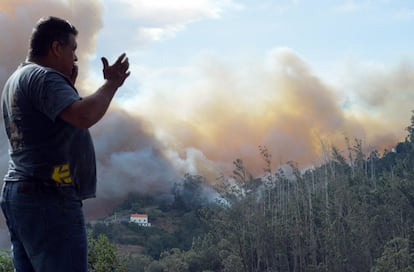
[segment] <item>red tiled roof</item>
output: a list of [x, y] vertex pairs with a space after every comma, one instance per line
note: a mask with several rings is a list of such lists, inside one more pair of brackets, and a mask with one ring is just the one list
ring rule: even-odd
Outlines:
[[131, 218], [148, 218], [148, 215], [146, 214], [131, 214]]

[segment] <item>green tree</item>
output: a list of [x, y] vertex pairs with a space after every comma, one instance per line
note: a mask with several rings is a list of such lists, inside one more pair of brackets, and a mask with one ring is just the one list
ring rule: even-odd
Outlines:
[[148, 271], [146, 270], [154, 260], [150, 257], [145, 255], [138, 254], [140, 255], [133, 256], [131, 255], [125, 256], [124, 260], [125, 262], [126, 272], [144, 272]]
[[410, 258], [408, 250], [408, 239], [397, 237], [386, 243], [384, 250], [380, 258], [378, 258], [374, 267], [374, 272], [413, 272], [414, 268], [410, 264]]
[[161, 254], [160, 262], [162, 265], [165, 272], [185, 272], [189, 271], [188, 268], [188, 264], [185, 260], [185, 254], [181, 250], [177, 248], [173, 248], [172, 250], [166, 251]]
[[11, 252], [7, 250], [0, 250], [0, 271], [3, 272], [13, 272], [14, 270], [13, 264], [12, 263]]
[[174, 196], [174, 205], [177, 210], [187, 211], [186, 212], [199, 208], [206, 203], [206, 199], [204, 199], [204, 194], [203, 190], [206, 183], [203, 176], [197, 175], [192, 175], [187, 173], [182, 181], [174, 184], [173, 192]]
[[110, 242], [107, 236], [100, 234], [96, 239], [93, 235], [92, 230], [88, 230], [88, 270], [91, 272], [125, 272], [126, 270], [124, 262], [120, 260], [116, 253], [116, 245]]

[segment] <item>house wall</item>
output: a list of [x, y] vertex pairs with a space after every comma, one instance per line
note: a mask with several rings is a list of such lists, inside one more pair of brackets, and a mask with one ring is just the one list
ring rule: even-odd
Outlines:
[[148, 217], [132, 217], [131, 215], [130, 220], [130, 222], [135, 223], [141, 226], [150, 227], [151, 225], [152, 224], [148, 222]]

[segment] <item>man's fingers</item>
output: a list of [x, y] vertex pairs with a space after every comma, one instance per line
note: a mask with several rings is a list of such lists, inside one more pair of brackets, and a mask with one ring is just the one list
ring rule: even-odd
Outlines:
[[125, 60], [123, 64], [124, 71], [126, 72], [129, 68], [129, 63], [128, 58], [125, 58]]
[[126, 54], [127, 53], [122, 53], [118, 58], [115, 63], [115, 64], [119, 64], [123, 62], [125, 58]]
[[103, 71], [104, 79], [111, 80], [117, 80], [122, 81], [121, 86], [123, 82], [130, 74], [129, 70], [128, 72], [129, 66], [129, 62], [127, 56], [126, 58], [126, 53], [122, 53], [112, 65], [109, 64], [108, 60], [104, 57], [101, 58], [103, 65]]
[[108, 60], [104, 57], [102, 57], [101, 60], [103, 65], [103, 69], [106, 69], [109, 65]]

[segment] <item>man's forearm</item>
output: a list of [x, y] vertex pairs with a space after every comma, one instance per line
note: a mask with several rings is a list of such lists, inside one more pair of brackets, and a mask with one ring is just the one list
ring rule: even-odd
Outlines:
[[106, 81], [96, 92], [90, 95], [85, 97], [81, 100], [75, 102], [62, 111], [59, 117], [76, 127], [82, 129], [88, 128], [92, 126], [100, 120], [104, 115], [108, 109], [113, 97], [118, 89], [117, 85], [110, 81]]

